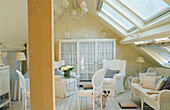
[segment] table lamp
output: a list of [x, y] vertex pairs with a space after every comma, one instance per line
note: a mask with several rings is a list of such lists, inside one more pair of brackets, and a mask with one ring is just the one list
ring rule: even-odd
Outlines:
[[15, 60], [20, 61], [20, 72], [22, 72], [22, 65], [21, 65], [23, 60], [24, 62], [26, 59], [24, 52], [17, 52], [15, 58]]
[[143, 57], [137, 57], [136, 62], [140, 63], [139, 64], [139, 72], [141, 72], [141, 63], [145, 62], [144, 61]]

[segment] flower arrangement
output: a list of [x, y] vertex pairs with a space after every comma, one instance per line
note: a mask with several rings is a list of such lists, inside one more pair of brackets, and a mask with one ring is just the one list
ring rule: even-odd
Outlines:
[[71, 71], [75, 68], [72, 66], [65, 65], [67, 66], [64, 65], [62, 66], [58, 69], [64, 72], [64, 77], [66, 78], [70, 78], [71, 77], [70, 72]]
[[2, 58], [1, 60], [2, 57], [6, 57], [7, 53], [8, 52], [1, 52], [1, 48], [0, 50], [0, 66], [1, 66], [5, 65], [2, 63]]

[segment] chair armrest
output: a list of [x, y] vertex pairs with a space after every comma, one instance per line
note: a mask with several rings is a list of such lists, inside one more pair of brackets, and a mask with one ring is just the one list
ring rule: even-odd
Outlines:
[[170, 106], [170, 90], [163, 90], [159, 92], [158, 101], [158, 109], [160, 110], [164, 110], [165, 108], [163, 107], [165, 107], [169, 108]]
[[[169, 98], [170, 100], [170, 90], [163, 90], [159, 92], [158, 101], [160, 101], [162, 103], [166, 103], [168, 101], [169, 104], [170, 102]], [[167, 99], [167, 100], [166, 101], [166, 99]]]
[[124, 77], [125, 76], [121, 73], [117, 73], [119, 74], [115, 74], [113, 77], [113, 79], [123, 79]]
[[139, 83], [140, 81], [141, 80], [137, 77], [136, 77], [132, 79], [131, 83]]

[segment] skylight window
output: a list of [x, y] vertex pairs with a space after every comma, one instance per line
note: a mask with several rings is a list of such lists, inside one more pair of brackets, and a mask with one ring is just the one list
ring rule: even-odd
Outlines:
[[134, 25], [130, 23], [130, 22], [117, 12], [104, 2], [103, 3], [101, 9], [102, 13], [103, 12], [115, 21], [119, 24], [124, 28], [127, 30], [131, 30], [130, 29], [134, 28]]
[[143, 19], [145, 20], [160, 12], [161, 12], [167, 8], [168, 7], [170, 6], [167, 4], [162, 0], [119, 0], [129, 8]]
[[153, 52], [154, 52], [158, 54], [166, 60], [167, 60], [168, 63], [170, 60], [170, 56], [169, 52], [160, 47], [154, 46], [151, 47], [144, 47], [146, 48]]

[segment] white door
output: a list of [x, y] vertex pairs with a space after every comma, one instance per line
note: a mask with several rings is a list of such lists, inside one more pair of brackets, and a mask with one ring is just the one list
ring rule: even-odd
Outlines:
[[61, 43], [60, 46], [61, 46], [60, 49], [61, 47], [60, 51], [61, 55], [60, 53], [60, 58], [61, 60], [65, 60], [65, 64], [68, 65], [74, 66], [74, 70], [77, 74], [77, 43], [75, 42], [68, 42], [70, 43], [66, 42], [68, 43]]
[[79, 73], [81, 76], [80, 80], [91, 80], [92, 77], [95, 71], [95, 42], [80, 42], [79, 45], [79, 70], [80, 68]]
[[101, 69], [103, 66], [103, 59], [105, 59], [110, 60], [115, 59], [115, 42], [98, 42], [98, 48], [97, 55], [98, 53], [97, 62], [97, 70]]

